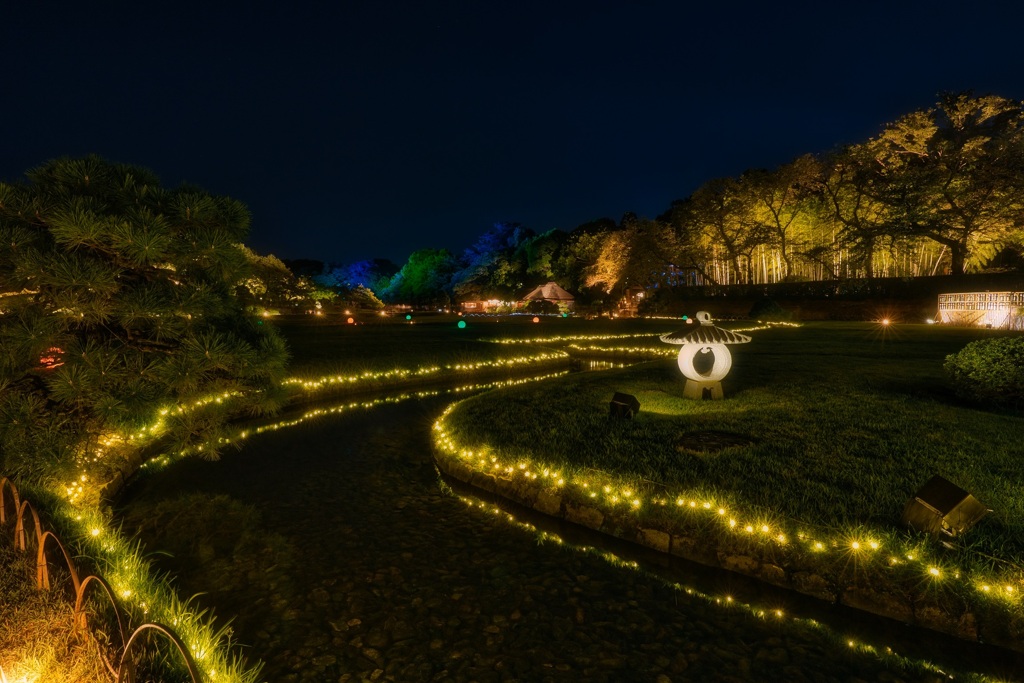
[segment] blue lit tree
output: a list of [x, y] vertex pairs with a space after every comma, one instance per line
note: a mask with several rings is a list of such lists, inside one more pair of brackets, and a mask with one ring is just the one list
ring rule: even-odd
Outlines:
[[524, 247], [534, 236], [533, 232], [517, 223], [496, 223], [493, 227], [478, 238], [476, 242], [463, 253], [460, 260], [462, 266], [453, 276], [453, 289], [460, 299], [491, 298], [510, 299], [523, 287], [528, 265]]

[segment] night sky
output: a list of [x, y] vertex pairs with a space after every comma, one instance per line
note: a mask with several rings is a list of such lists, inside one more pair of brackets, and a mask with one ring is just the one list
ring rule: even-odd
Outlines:
[[70, 2], [25, 0], [4, 3], [0, 29], [4, 145], [0, 160], [0, 179], [11, 181], [51, 157], [95, 154], [153, 169], [169, 187], [186, 182], [245, 201], [254, 214], [249, 245], [264, 254], [342, 262], [383, 256], [401, 263], [415, 248], [444, 247], [460, 252], [497, 221], [518, 221], [539, 232], [632, 212], [652, 218], [711, 178], [781, 164], [798, 155], [868, 138], [900, 114], [933, 104], [939, 91], [966, 89], [1024, 100], [1024, 45], [1020, 39], [1024, 8], [989, 2], [736, 3], [636, 2], [393, 2], [386, 0], [317, 2]]

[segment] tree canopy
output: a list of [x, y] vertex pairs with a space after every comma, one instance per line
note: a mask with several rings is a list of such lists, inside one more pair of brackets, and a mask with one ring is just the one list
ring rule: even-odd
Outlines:
[[90, 455], [97, 439], [113, 439], [147, 429], [164, 434], [174, 449], [200, 448], [212, 455], [226, 419], [235, 410], [268, 411], [278, 407], [277, 388], [288, 356], [282, 340], [243, 307], [235, 290], [253, 276], [250, 259], [241, 244], [249, 229], [249, 211], [240, 202], [191, 187], [164, 189], [148, 170], [91, 158], [54, 160], [28, 172], [26, 183], [0, 184], [0, 462], [5, 469], [44, 474]]
[[941, 95], [935, 106], [910, 113], [882, 127], [876, 137], [819, 155], [805, 154], [774, 169], [748, 169], [737, 176], [711, 179], [653, 220], [627, 213], [617, 222], [609, 217], [587, 222], [568, 232], [556, 229], [538, 235], [518, 223], [496, 223], [461, 254], [439, 254], [426, 250], [414, 253], [396, 276], [350, 278], [392, 302], [419, 304], [478, 299], [515, 300], [532, 287], [553, 280], [579, 295], [579, 302], [620, 295], [628, 288], [710, 284], [756, 284], [786, 281], [958, 274], [998, 263], [1017, 264], [1024, 247], [1024, 113], [1020, 102], [994, 96], [955, 93]]

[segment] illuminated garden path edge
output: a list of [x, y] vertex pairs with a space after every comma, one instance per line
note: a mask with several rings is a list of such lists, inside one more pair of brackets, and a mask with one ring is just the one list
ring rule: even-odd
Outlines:
[[[670, 495], [652, 496], [634, 486], [623, 488], [610, 477], [608, 483], [567, 482], [563, 474], [536, 461], [510, 465], [489, 454], [486, 446], [456, 443], [448, 433], [445, 420], [459, 405], [453, 402], [434, 425], [434, 459], [440, 471], [454, 479], [549, 516], [658, 551], [709, 566], [724, 569], [835, 604], [842, 605], [971, 641], [983, 641], [1024, 653], [1024, 619], [1017, 610], [1020, 591], [1010, 585], [979, 585], [980, 592], [998, 594], [1004, 609], [983, 609], [966, 604], [955, 618], [948, 601], [935, 600], [924, 590], [909, 595], [905, 601], [895, 600], [891, 585], [878, 585], [878, 573], [839, 572], [834, 577], [823, 577], [820, 564], [801, 561], [800, 554], [787, 552], [796, 540], [808, 543], [813, 554], [838, 550], [833, 542], [824, 543], [805, 537], [794, 539], [766, 520], [736, 519], [741, 514], [704, 499]], [[641, 524], [629, 514], [635, 508], [650, 503], [681, 508], [721, 524], [710, 535], [696, 522], [688, 529]], [[845, 540], [847, 552], [877, 552], [880, 544], [866, 536], [859, 540]], [[944, 572], [935, 566], [922, 566], [923, 580], [940, 580]], [[901, 560], [889, 560], [908, 564], [921, 559], [910, 555]], [[600, 492], [612, 503], [611, 507], [596, 500]]]

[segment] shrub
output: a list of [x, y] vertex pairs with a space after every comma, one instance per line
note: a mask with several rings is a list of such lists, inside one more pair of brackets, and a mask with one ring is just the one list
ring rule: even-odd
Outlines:
[[1024, 405], [1024, 337], [1010, 337], [975, 341], [967, 345], [959, 352], [946, 357], [944, 368], [950, 375], [957, 393], [966, 398], [984, 403], [1019, 406]]
[[559, 313], [559, 306], [553, 302], [545, 300], [532, 300], [525, 307], [525, 312], [533, 314], [555, 314]]

